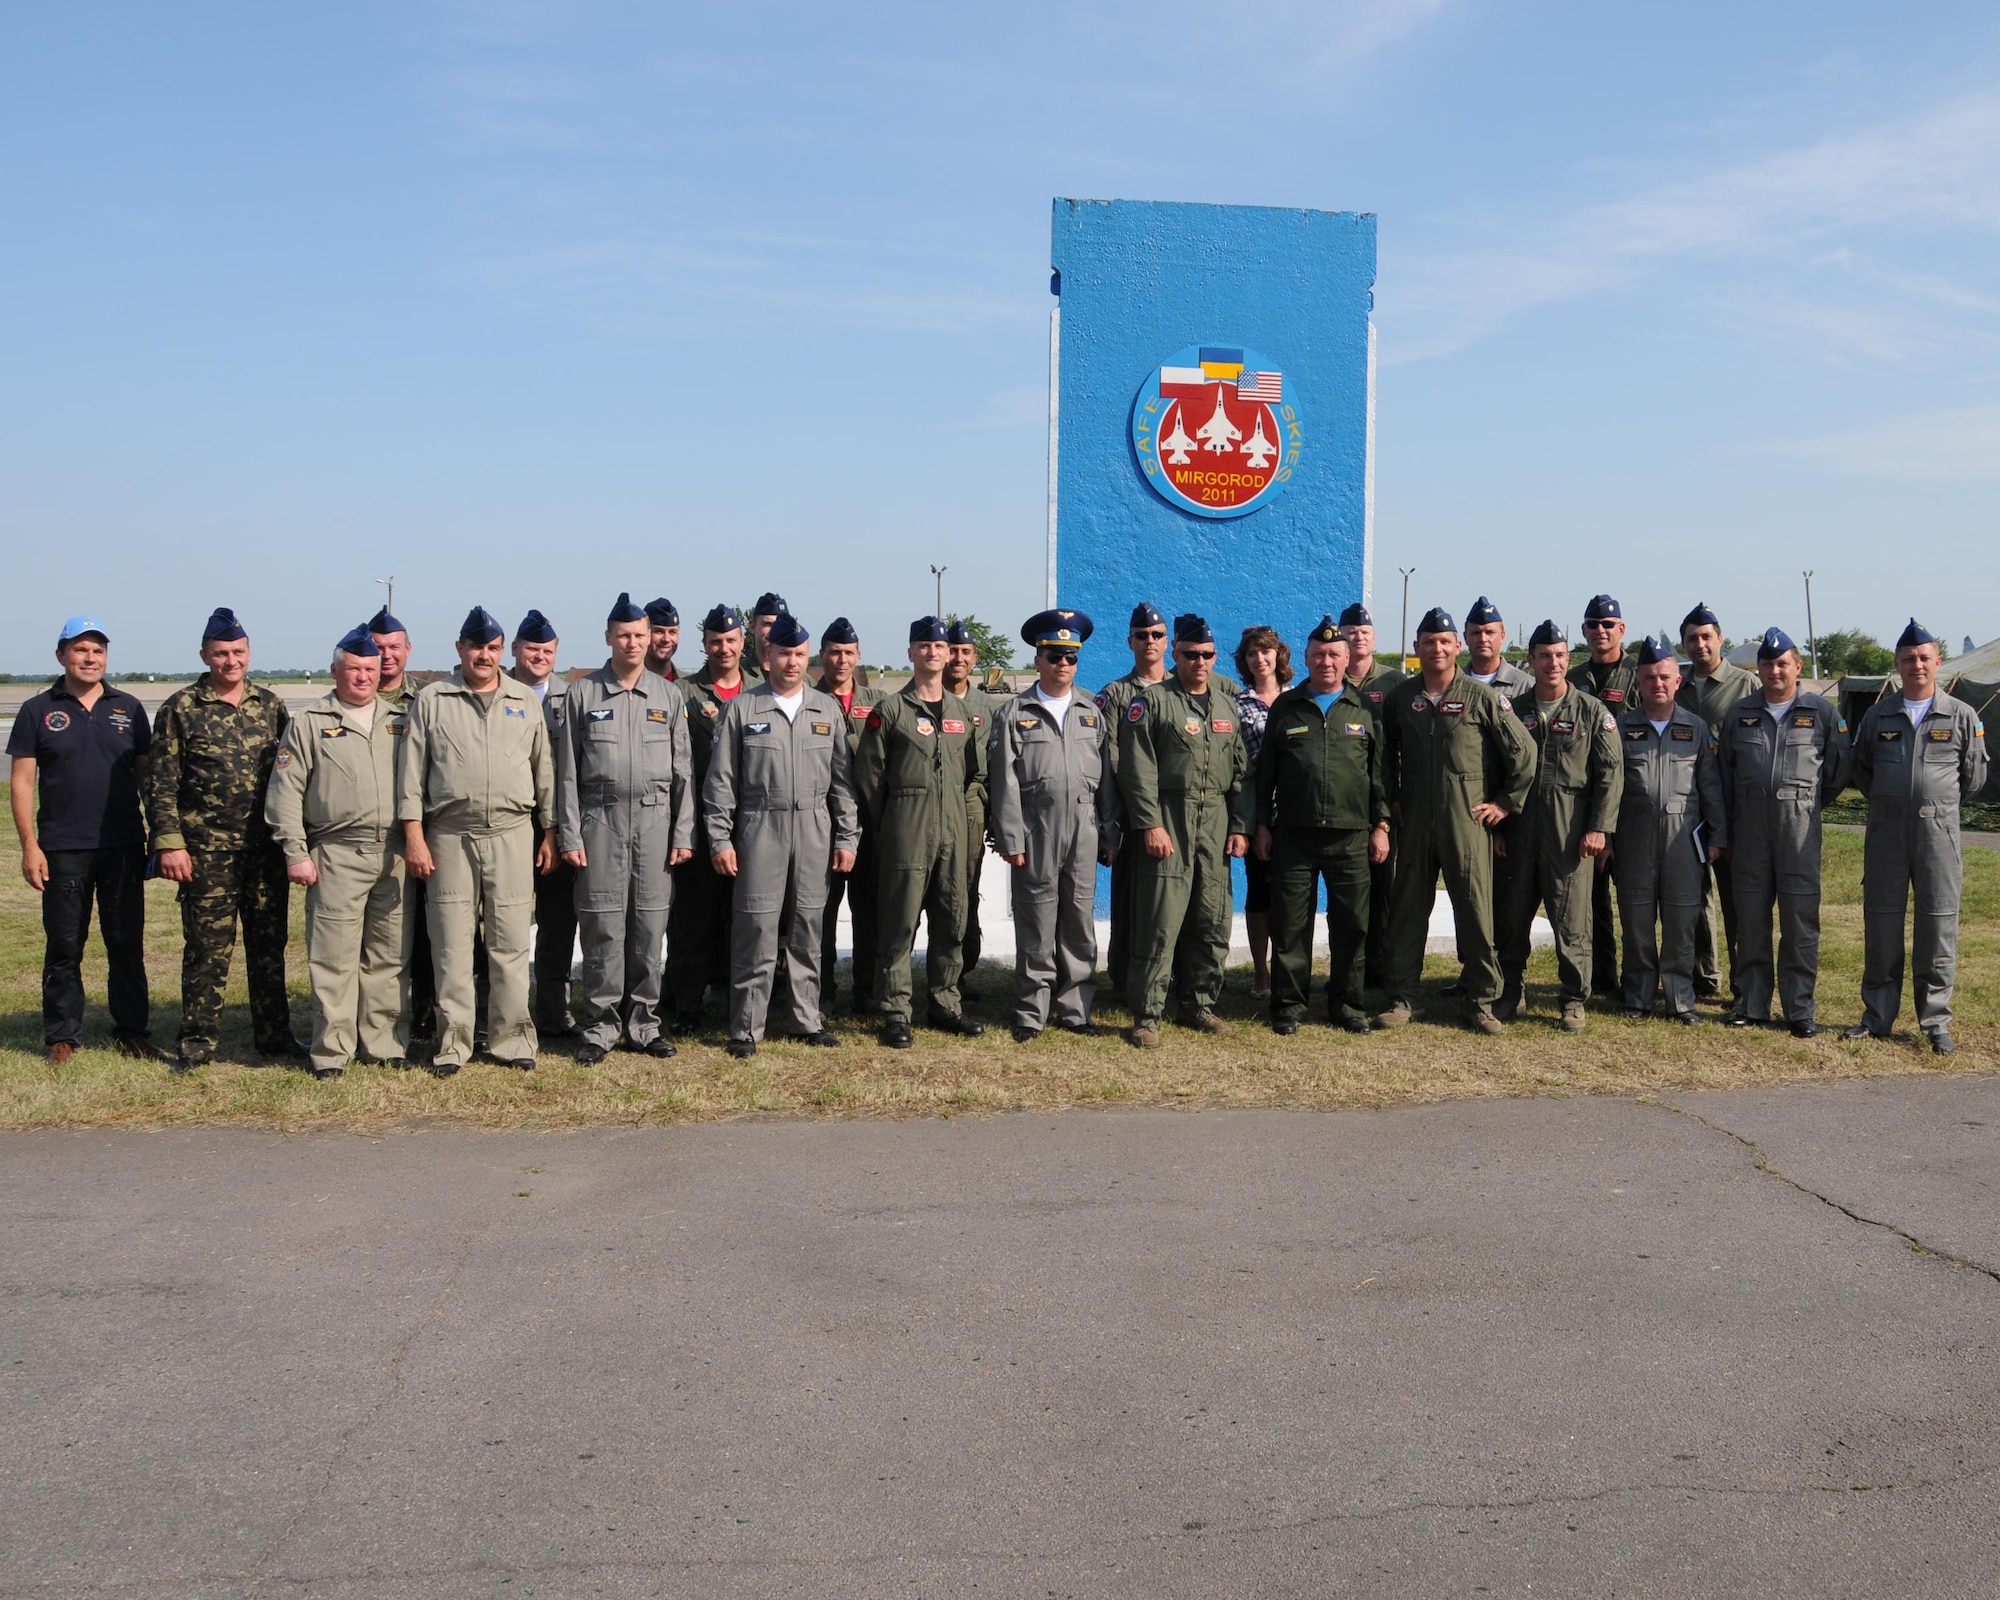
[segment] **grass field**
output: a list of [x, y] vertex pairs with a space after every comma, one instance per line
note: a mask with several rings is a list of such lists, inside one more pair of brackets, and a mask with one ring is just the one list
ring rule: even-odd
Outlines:
[[[1845, 1043], [1836, 1031], [1858, 1018], [1860, 837], [1829, 834], [1820, 1017], [1830, 1031], [1808, 1042], [1784, 1034], [1626, 1022], [1614, 1009], [1594, 1007], [1588, 1032], [1572, 1037], [1555, 1029], [1553, 956], [1539, 952], [1529, 973], [1528, 1008], [1503, 1039], [1489, 1040], [1458, 1025], [1458, 1008], [1434, 994], [1453, 974], [1450, 962], [1431, 959], [1429, 1020], [1391, 1034], [1354, 1037], [1314, 1021], [1288, 1040], [1270, 1034], [1248, 997], [1248, 971], [1232, 972], [1222, 1009], [1231, 1031], [1215, 1040], [1170, 1027], [1162, 1050], [1142, 1054], [1112, 1035], [1093, 1042], [1050, 1033], [1026, 1047], [1014, 1044], [1004, 1025], [1011, 973], [983, 967], [968, 1009], [991, 1026], [979, 1041], [919, 1032], [915, 1050], [894, 1053], [875, 1044], [872, 1028], [844, 1015], [834, 1020], [847, 1045], [838, 1051], [775, 1043], [741, 1064], [720, 1049], [720, 1030], [665, 1063], [618, 1053], [597, 1069], [580, 1069], [552, 1048], [532, 1075], [476, 1063], [449, 1080], [366, 1067], [325, 1085], [296, 1070], [253, 1067], [240, 968], [224, 1023], [224, 1059], [185, 1079], [109, 1050], [101, 951], [94, 938], [85, 976], [92, 1003], [84, 1049], [61, 1069], [50, 1069], [41, 1046], [39, 908], [9, 848], [0, 865], [0, 1129], [236, 1123], [274, 1128], [374, 1130], [437, 1124], [548, 1128], [671, 1123], [755, 1116], [895, 1116], [1113, 1105], [1344, 1108], [1497, 1096], [1608, 1094], [1925, 1073], [1991, 1071], [2000, 1061], [2000, 853], [1969, 850], [1957, 1006], [1960, 1052], [1948, 1061], [1931, 1055], [1905, 1015], [1896, 1041]], [[154, 884], [147, 917], [156, 1039], [171, 1044], [177, 1015], [179, 936], [171, 886]], [[300, 930], [301, 894], [294, 894], [293, 1009], [302, 1036], [308, 1020]], [[1099, 1021], [1123, 1026], [1124, 1008], [1104, 1003]]]

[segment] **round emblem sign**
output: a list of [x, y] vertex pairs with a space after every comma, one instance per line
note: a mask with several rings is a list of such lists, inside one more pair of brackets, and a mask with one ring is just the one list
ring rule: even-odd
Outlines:
[[70, 719], [67, 713], [60, 710], [50, 710], [45, 714], [44, 725], [47, 730], [53, 732], [63, 732], [70, 726]]
[[1278, 365], [1259, 351], [1233, 346], [1193, 346], [1174, 353], [1151, 372], [1135, 398], [1131, 419], [1132, 446], [1146, 481], [1170, 504], [1197, 515], [1215, 518], [1239, 517], [1271, 501], [1291, 478], [1302, 456], [1302, 422]]

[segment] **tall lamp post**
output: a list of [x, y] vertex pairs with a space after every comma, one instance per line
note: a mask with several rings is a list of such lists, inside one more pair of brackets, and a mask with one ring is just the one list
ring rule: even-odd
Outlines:
[[1402, 637], [1401, 656], [1406, 659], [1408, 655], [1408, 612], [1410, 579], [1416, 569], [1414, 566], [1406, 569], [1398, 567], [1403, 579], [1402, 614]]
[[943, 565], [931, 564], [929, 569], [932, 573], [936, 581], [936, 610], [934, 614], [942, 619], [944, 615], [942, 600], [942, 577], [949, 566]]
[[1812, 670], [1812, 677], [1816, 680], [1820, 677], [1817, 666], [1816, 639], [1813, 619], [1812, 596], [1812, 580], [1815, 573], [1809, 569], [1804, 571], [1805, 597], [1808, 620], [1808, 652]]
[[384, 609], [393, 616], [393, 594], [394, 576], [392, 575], [387, 578], [378, 578], [374, 580], [377, 584], [385, 586], [386, 591]]

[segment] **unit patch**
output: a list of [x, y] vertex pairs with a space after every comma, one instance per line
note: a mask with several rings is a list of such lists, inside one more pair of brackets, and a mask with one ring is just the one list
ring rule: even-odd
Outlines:
[[504, 716], [518, 717], [525, 719], [527, 715], [526, 709], [511, 705], [506, 705], [502, 707]]
[[1184, 733], [1191, 735], [1197, 734], [1201, 731], [1202, 723], [1198, 717], [1190, 716], [1184, 719], [1183, 726]]
[[929, 737], [934, 733], [934, 726], [930, 718], [921, 716], [916, 719], [915, 726], [916, 731], [920, 736]]
[[50, 710], [45, 714], [44, 721], [45, 729], [52, 732], [63, 732], [70, 726], [70, 720], [69, 714], [61, 710]]
[[719, 715], [719, 706], [713, 702], [703, 701], [701, 705], [702, 714], [707, 718], [713, 720]]
[[275, 757], [275, 765], [279, 768], [287, 768], [291, 763], [291, 751], [287, 748], [280, 748]]
[[1692, 742], [1694, 737], [1694, 730], [1690, 727], [1679, 724], [1670, 725], [1669, 734], [1671, 739], [1678, 742]]
[[1145, 714], [1143, 701], [1135, 700], [1128, 709], [1127, 718], [1128, 723], [1136, 724], [1142, 721]]

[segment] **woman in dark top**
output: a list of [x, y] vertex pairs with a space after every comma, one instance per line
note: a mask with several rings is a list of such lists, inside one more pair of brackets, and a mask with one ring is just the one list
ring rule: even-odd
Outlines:
[[[1245, 629], [1233, 655], [1243, 687], [1236, 696], [1241, 731], [1253, 771], [1267, 722], [1269, 706], [1293, 678], [1290, 649], [1272, 627], [1260, 625]], [[1269, 863], [1246, 855], [1245, 923], [1253, 962], [1252, 999], [1267, 999], [1270, 992], [1268, 912], [1270, 872]]]

